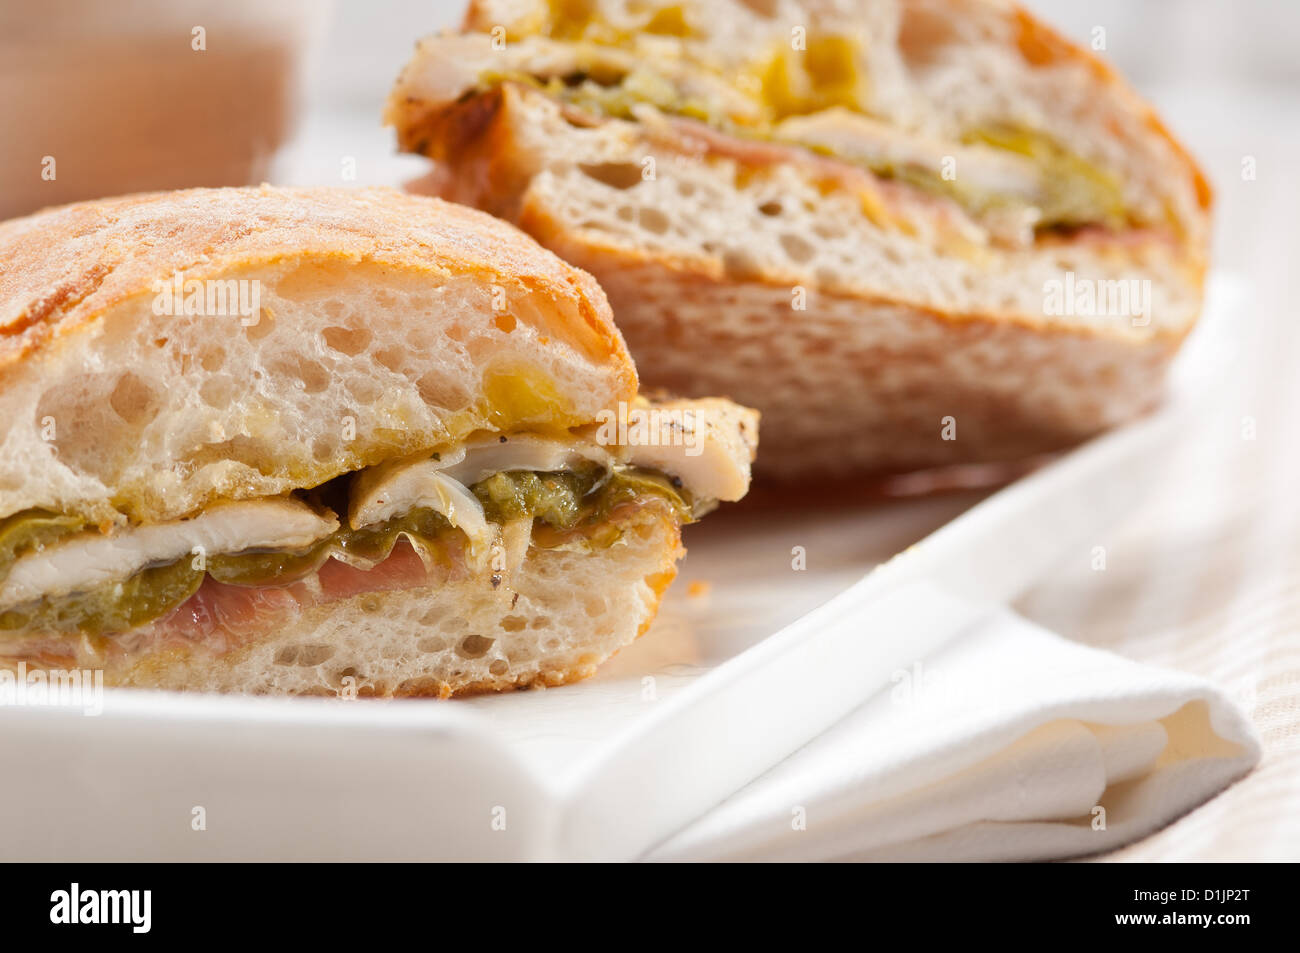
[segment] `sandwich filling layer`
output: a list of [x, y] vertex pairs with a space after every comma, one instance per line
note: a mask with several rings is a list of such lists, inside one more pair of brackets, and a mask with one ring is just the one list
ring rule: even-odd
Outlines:
[[[703, 99], [645, 65], [629, 66], [627, 73], [601, 62], [609, 56], [597, 46], [575, 57], [574, 68], [560, 75], [542, 70], [484, 71], [477, 80], [484, 91], [505, 81], [541, 90], [565, 105], [606, 117], [653, 122], [655, 113], [703, 123], [719, 132], [742, 138], [795, 146], [866, 170], [879, 179], [895, 182], [935, 197], [951, 200], [977, 220], [994, 224], [1014, 217], [1035, 231], [1064, 230], [1093, 225], [1114, 229], [1147, 224], [1129, 215], [1119, 180], [1042, 133], [1015, 126], [974, 127], [957, 142], [914, 136], [839, 103], [811, 112], [782, 108], [783, 94], [763, 91], [753, 102], [757, 108], [742, 112], [726, 108], [732, 97]], [[775, 82], [769, 73], [755, 83], [761, 91]], [[703, 87], [719, 81], [705, 73]]]
[[651, 4], [624, 11], [625, 22], [611, 23], [595, 0], [551, 0], [521, 7], [513, 21], [484, 31], [434, 38], [422, 63], [426, 72], [412, 102], [439, 95], [462, 102], [509, 83], [539, 92], [560, 103], [579, 125], [583, 116], [639, 122], [651, 130], [667, 121], [700, 127], [755, 145], [784, 145], [849, 166], [930, 200], [952, 203], [988, 234], [992, 244], [1023, 248], [1040, 235], [1094, 228], [1116, 232], [1135, 228], [1179, 234], [1179, 222], [1169, 209], [1133, 207], [1122, 176], [1042, 130], [1011, 120], [967, 120], [939, 134], [932, 129], [904, 127], [874, 111], [866, 45], [857, 33], [808, 27], [796, 45], [781, 29], [763, 39], [749, 37], [733, 49], [694, 29], [684, 6]]
[[[189, 518], [102, 533], [77, 518], [45, 511], [25, 511], [0, 521], [0, 654], [8, 636], [114, 636], [165, 620], [204, 592], [234, 587], [271, 596], [274, 590], [317, 589], [332, 579], [334, 596], [421, 582], [435, 566], [485, 577], [493, 588], [508, 586], [509, 574], [526, 556], [528, 547], [586, 549], [617, 545], [628, 516], [649, 506], [680, 524], [689, 522], [719, 500], [739, 498], [747, 485], [754, 430], [752, 413], [719, 401], [712, 415], [691, 434], [699, 440], [635, 447], [602, 445], [592, 430], [566, 440], [532, 434], [492, 435], [415, 459], [390, 461], [281, 498], [218, 503]], [[314, 602], [332, 594], [314, 592]]]

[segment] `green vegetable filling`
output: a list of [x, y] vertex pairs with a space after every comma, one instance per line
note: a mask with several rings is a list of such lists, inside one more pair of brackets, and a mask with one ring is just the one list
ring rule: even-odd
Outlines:
[[[778, 121], [786, 116], [810, 114], [836, 105], [862, 112], [857, 104], [851, 51], [834, 37], [818, 41], [831, 52], [814, 57], [814, 46], [807, 54], [808, 90], [790, 83], [788, 56], [775, 57], [759, 77], [766, 120], [740, 120], [683, 93], [672, 81], [646, 68], [611, 74], [608, 68], [543, 79], [518, 71], [484, 71], [477, 80], [481, 90], [509, 81], [531, 86], [564, 103], [610, 118], [632, 119], [634, 106], [648, 104], [667, 114], [699, 120], [731, 135], [767, 141], [782, 141]], [[882, 178], [895, 180], [951, 200], [976, 216], [995, 210], [1035, 207], [1040, 213], [1037, 230], [1067, 229], [1094, 224], [1120, 229], [1130, 221], [1118, 179], [1041, 133], [1013, 127], [972, 129], [962, 139], [1028, 157], [1039, 171], [1040, 194], [1032, 202], [1020, 195], [967, 187], [928, 168], [867, 159], [846, 159]], [[839, 159], [833, 150], [797, 141], [793, 143]]]
[[544, 472], [522, 471], [505, 471], [497, 473], [474, 485], [472, 491], [482, 504], [487, 518], [495, 522], [506, 522], [526, 518], [537, 518], [559, 529], [569, 529], [576, 525], [582, 514], [584, 500], [600, 483], [605, 471], [597, 465], [584, 465], [569, 471]]
[[[1028, 157], [1040, 171], [1040, 185], [1044, 192], [1038, 203], [1042, 218], [1040, 227], [1075, 227], [1092, 224], [1102, 224], [1114, 228], [1121, 228], [1127, 219], [1121, 184], [1115, 177], [1040, 133], [1013, 127], [989, 127], [974, 130], [965, 137], [965, 142], [982, 144]], [[964, 196], [961, 200], [969, 206], [1005, 204], [1020, 201], [989, 192]]]
[[84, 530], [88, 524], [81, 518], [54, 513], [40, 509], [29, 509], [0, 520], [0, 582], [6, 577], [13, 565], [20, 557], [39, 550], [45, 546], [62, 538]]
[[417, 508], [404, 515], [370, 527], [352, 529], [344, 526], [307, 549], [296, 551], [252, 551], [209, 557], [206, 571], [217, 581], [228, 585], [253, 586], [286, 585], [311, 575], [336, 551], [376, 563], [388, 557], [401, 535], [408, 534], [430, 551], [434, 549], [440, 536], [453, 527], [442, 514], [427, 508]]
[[188, 558], [174, 563], [145, 569], [126, 579], [85, 592], [43, 599], [0, 613], [0, 631], [24, 629], [94, 635], [125, 631], [166, 615], [196, 592], [204, 578], [204, 571], [193, 569]]
[[[355, 530], [342, 525], [335, 533], [302, 551], [252, 551], [208, 557], [202, 569], [189, 556], [170, 564], [147, 568], [126, 579], [84, 592], [44, 598], [0, 613], [0, 631], [41, 631], [98, 636], [129, 630], [165, 616], [196, 592], [206, 575], [223, 584], [253, 587], [289, 584], [313, 574], [336, 551], [376, 563], [388, 557], [401, 536], [409, 535], [427, 551], [435, 553], [453, 527], [446, 517], [430, 508], [418, 508], [383, 523]], [[630, 469], [611, 473], [592, 463], [564, 472], [511, 471], [496, 473], [471, 487], [490, 521], [499, 523], [523, 519], [537, 519], [557, 530], [570, 531], [603, 523], [615, 507], [650, 494], [666, 501], [681, 522], [690, 522], [693, 507], [688, 494], [668, 478], [654, 472]], [[85, 527], [83, 520], [30, 510], [0, 523], [0, 573], [6, 572], [19, 556]], [[592, 533], [591, 545], [609, 545], [611, 537]]]

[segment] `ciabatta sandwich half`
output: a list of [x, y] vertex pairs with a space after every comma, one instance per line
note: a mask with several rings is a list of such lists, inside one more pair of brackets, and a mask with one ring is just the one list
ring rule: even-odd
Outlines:
[[723, 400], [649, 402], [639, 397], [636, 372], [598, 285], [511, 226], [480, 212], [391, 190], [262, 188], [143, 195], [62, 207], [0, 226], [0, 669], [102, 669], [107, 684], [163, 688], [334, 695], [439, 695], [561, 683], [580, 678], [647, 628], [681, 554], [679, 529], [715, 503], [744, 495], [756, 441], [756, 414]]
[[601, 281], [646, 383], [687, 394], [725, 393], [764, 411], [764, 451], [758, 473], [787, 477], [890, 471], [957, 463], [1008, 460], [1062, 448], [1156, 405], [1165, 367], [1198, 314], [1205, 268], [1210, 192], [1197, 167], [1145, 103], [1105, 64], [1004, 0], [474, 0], [460, 31], [423, 40], [394, 88], [386, 113], [404, 148], [436, 159], [433, 174], [419, 186], [508, 218]]

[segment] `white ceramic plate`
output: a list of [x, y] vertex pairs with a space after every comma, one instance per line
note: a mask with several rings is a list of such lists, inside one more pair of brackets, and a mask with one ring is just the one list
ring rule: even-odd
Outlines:
[[[0, 859], [441, 859], [634, 858], [807, 742], [888, 683], [889, 673], [969, 626], [967, 605], [1005, 603], [1064, 551], [1139, 501], [1145, 471], [1177, 435], [1193, 388], [1181, 386], [1161, 413], [1099, 439], [986, 499], [967, 493], [886, 502], [795, 506], [783, 511], [723, 509], [686, 533], [690, 552], [652, 630], [586, 682], [562, 688], [448, 702], [233, 698], [108, 691], [102, 714], [91, 718], [75, 707], [0, 707]], [[1182, 362], [1178, 381], [1203, 380], [1217, 335], [1211, 327]], [[801, 546], [807, 568], [794, 567]]]

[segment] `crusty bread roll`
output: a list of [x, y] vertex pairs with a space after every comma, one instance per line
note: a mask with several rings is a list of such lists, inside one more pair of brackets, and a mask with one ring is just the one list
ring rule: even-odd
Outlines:
[[994, 0], [726, 0], [673, 2], [620, 0], [475, 0], [459, 33], [426, 38], [399, 78], [385, 113], [403, 148], [436, 159], [434, 173], [416, 186], [506, 217], [600, 280], [646, 383], [689, 395], [724, 393], [764, 412], [764, 452], [758, 472], [780, 477], [896, 471], [958, 463], [1012, 460], [1064, 447], [1151, 408], [1159, 399], [1164, 369], [1198, 314], [1206, 265], [1210, 192], [1199, 170], [1151, 111], [1111, 69], [1010, 3]]
[[[723, 400], [650, 403], [637, 396], [637, 375], [597, 283], [507, 224], [478, 211], [385, 189], [283, 189], [265, 187], [142, 195], [57, 208], [0, 227], [0, 668], [95, 668], [115, 685], [311, 694], [436, 695], [560, 683], [580, 677], [647, 628], [680, 554], [679, 527], [717, 501], [744, 495], [757, 436], [757, 414]], [[618, 429], [617, 420], [654, 412], [657, 430]]]

